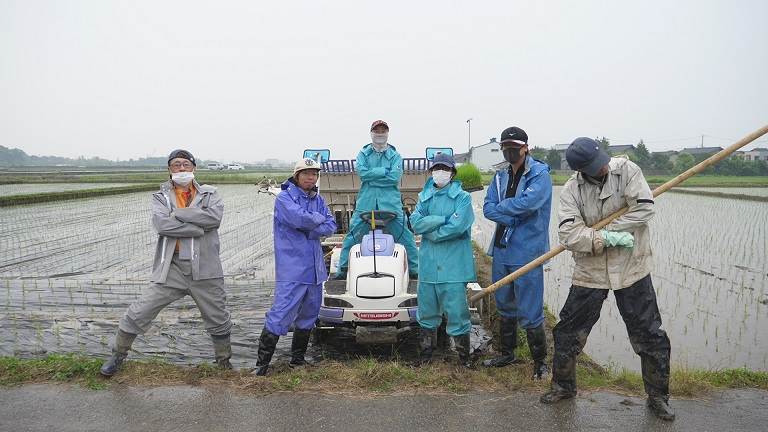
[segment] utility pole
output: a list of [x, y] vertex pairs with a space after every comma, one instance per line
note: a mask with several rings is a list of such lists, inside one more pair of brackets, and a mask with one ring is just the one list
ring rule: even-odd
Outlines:
[[704, 146], [704, 136], [702, 133], [701, 138], [701, 143], [700, 147], [703, 148]]
[[474, 119], [470, 118], [465, 122], [468, 124], [468, 152], [472, 151], [471, 150], [471, 121]]

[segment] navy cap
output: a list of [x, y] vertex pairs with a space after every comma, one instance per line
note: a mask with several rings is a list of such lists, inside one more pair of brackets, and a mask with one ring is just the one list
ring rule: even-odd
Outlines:
[[520, 128], [515, 126], [505, 129], [501, 134], [500, 141], [500, 145], [507, 145], [515, 147], [522, 147], [523, 145], [527, 145], [528, 137], [526, 132]]
[[606, 152], [601, 149], [599, 144], [596, 140], [585, 137], [579, 137], [573, 141], [566, 151], [566, 159], [569, 165], [572, 169], [594, 177], [598, 174], [601, 169], [610, 162], [610, 157]]
[[172, 151], [168, 157], [168, 165], [170, 166], [171, 161], [176, 158], [181, 158], [189, 160], [196, 167], [196, 161], [193, 155], [189, 151], [181, 149], [176, 150]]
[[436, 153], [430, 162], [429, 169], [433, 169], [436, 165], [443, 165], [455, 171], [455, 163], [454, 159], [451, 155], [444, 153], [440, 152]]

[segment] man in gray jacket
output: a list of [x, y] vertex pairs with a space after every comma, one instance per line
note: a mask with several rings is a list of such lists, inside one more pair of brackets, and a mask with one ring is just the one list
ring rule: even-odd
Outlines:
[[148, 330], [153, 320], [165, 306], [187, 295], [191, 296], [199, 308], [207, 331], [212, 336], [216, 362], [220, 368], [231, 369], [230, 360], [231, 356], [230, 333], [232, 325], [226, 306], [222, 265], [220, 260], [218, 228], [221, 222], [224, 208], [222, 200], [215, 187], [198, 184], [194, 179], [196, 160], [187, 150], [175, 150], [168, 156], [168, 168], [171, 179], [161, 185], [160, 190], [152, 195], [152, 223], [159, 236], [155, 253], [151, 284], [142, 296], [130, 306], [120, 321], [111, 356], [104, 364], [100, 371], [103, 376], [111, 376], [118, 372], [137, 334], [142, 334]]
[[[625, 323], [633, 349], [640, 357], [645, 390], [648, 395], [647, 406], [662, 420], [674, 420], [675, 415], [669, 405], [670, 341], [661, 326], [662, 322], [650, 274], [652, 262], [648, 224], [654, 214], [654, 199], [639, 167], [625, 158], [610, 158], [594, 139], [581, 137], [575, 140], [566, 151], [566, 158], [571, 168], [577, 171], [565, 184], [560, 196], [558, 237], [561, 244], [573, 254], [575, 265], [570, 292], [560, 314], [560, 320], [553, 330], [554, 342], [553, 374], [551, 390], [540, 398], [542, 403], [552, 403], [576, 396], [576, 358], [585, 345], [590, 331], [599, 318], [602, 305], [609, 291], [613, 291], [621, 315]], [[589, 228], [626, 205], [629, 210], [600, 231]]]

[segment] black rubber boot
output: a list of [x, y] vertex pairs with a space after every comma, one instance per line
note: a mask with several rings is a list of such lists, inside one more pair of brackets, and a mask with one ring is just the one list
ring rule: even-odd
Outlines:
[[526, 330], [528, 343], [532, 358], [534, 362], [533, 375], [533, 380], [539, 380], [546, 379], [549, 375], [550, 371], [546, 363], [547, 348], [546, 335], [544, 326], [543, 324], [538, 327]]
[[553, 381], [551, 385], [551, 389], [540, 397], [540, 402], [547, 404], [552, 404], [558, 402], [562, 400], [570, 399], [576, 396], [576, 391], [568, 390], [560, 386], [555, 382]]
[[309, 364], [304, 357], [307, 350], [311, 332], [311, 330], [294, 329], [291, 347], [291, 353], [292, 357], [288, 367], [300, 367]]
[[264, 328], [259, 339], [259, 346], [257, 356], [257, 361], [256, 368], [253, 373], [258, 376], [265, 376], [267, 373], [271, 359], [274, 354], [277, 343], [279, 339], [279, 335], [274, 334], [265, 328]]
[[501, 356], [484, 361], [482, 366], [489, 367], [504, 367], [518, 362], [514, 352], [517, 346], [517, 319], [500, 318], [500, 340]]
[[675, 421], [676, 416], [674, 412], [669, 405], [669, 396], [649, 396], [646, 402], [647, 407], [653, 412], [655, 416], [662, 420], [667, 421]]
[[459, 362], [460, 366], [471, 369], [473, 366], [471, 361], [470, 352], [470, 333], [466, 333], [461, 335], [452, 337], [454, 342], [454, 346], [458, 354], [459, 358]]
[[233, 369], [230, 360], [232, 355], [230, 338], [230, 334], [223, 335], [211, 335], [214, 347], [215, 361], [218, 367], [222, 369], [229, 370]]
[[128, 333], [118, 329], [116, 335], [111, 357], [103, 364], [100, 370], [101, 376], [110, 377], [117, 373], [121, 367], [123, 362], [137, 335], [136, 334]]
[[436, 337], [436, 331], [424, 328], [419, 328], [419, 366], [423, 366], [431, 363], [435, 345]]

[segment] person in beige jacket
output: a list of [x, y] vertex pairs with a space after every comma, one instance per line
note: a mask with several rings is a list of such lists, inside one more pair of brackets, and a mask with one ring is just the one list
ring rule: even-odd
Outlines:
[[[651, 278], [652, 256], [648, 224], [654, 214], [654, 199], [639, 166], [624, 158], [612, 158], [603, 151], [595, 140], [583, 137], [575, 139], [566, 152], [566, 158], [571, 168], [577, 171], [566, 183], [560, 196], [558, 237], [561, 244], [573, 254], [575, 265], [570, 292], [560, 314], [560, 320], [553, 330], [554, 342], [553, 377], [550, 390], [541, 397], [542, 403], [553, 403], [576, 395], [576, 359], [586, 343], [590, 331], [599, 318], [602, 305], [609, 291], [613, 291], [621, 315], [625, 323], [633, 349], [640, 357], [645, 390], [648, 395], [647, 405], [655, 415], [664, 420], [674, 420], [675, 415], [669, 405], [670, 342], [666, 332], [661, 328], [662, 322]], [[589, 228], [626, 205], [629, 210], [600, 231]]]

